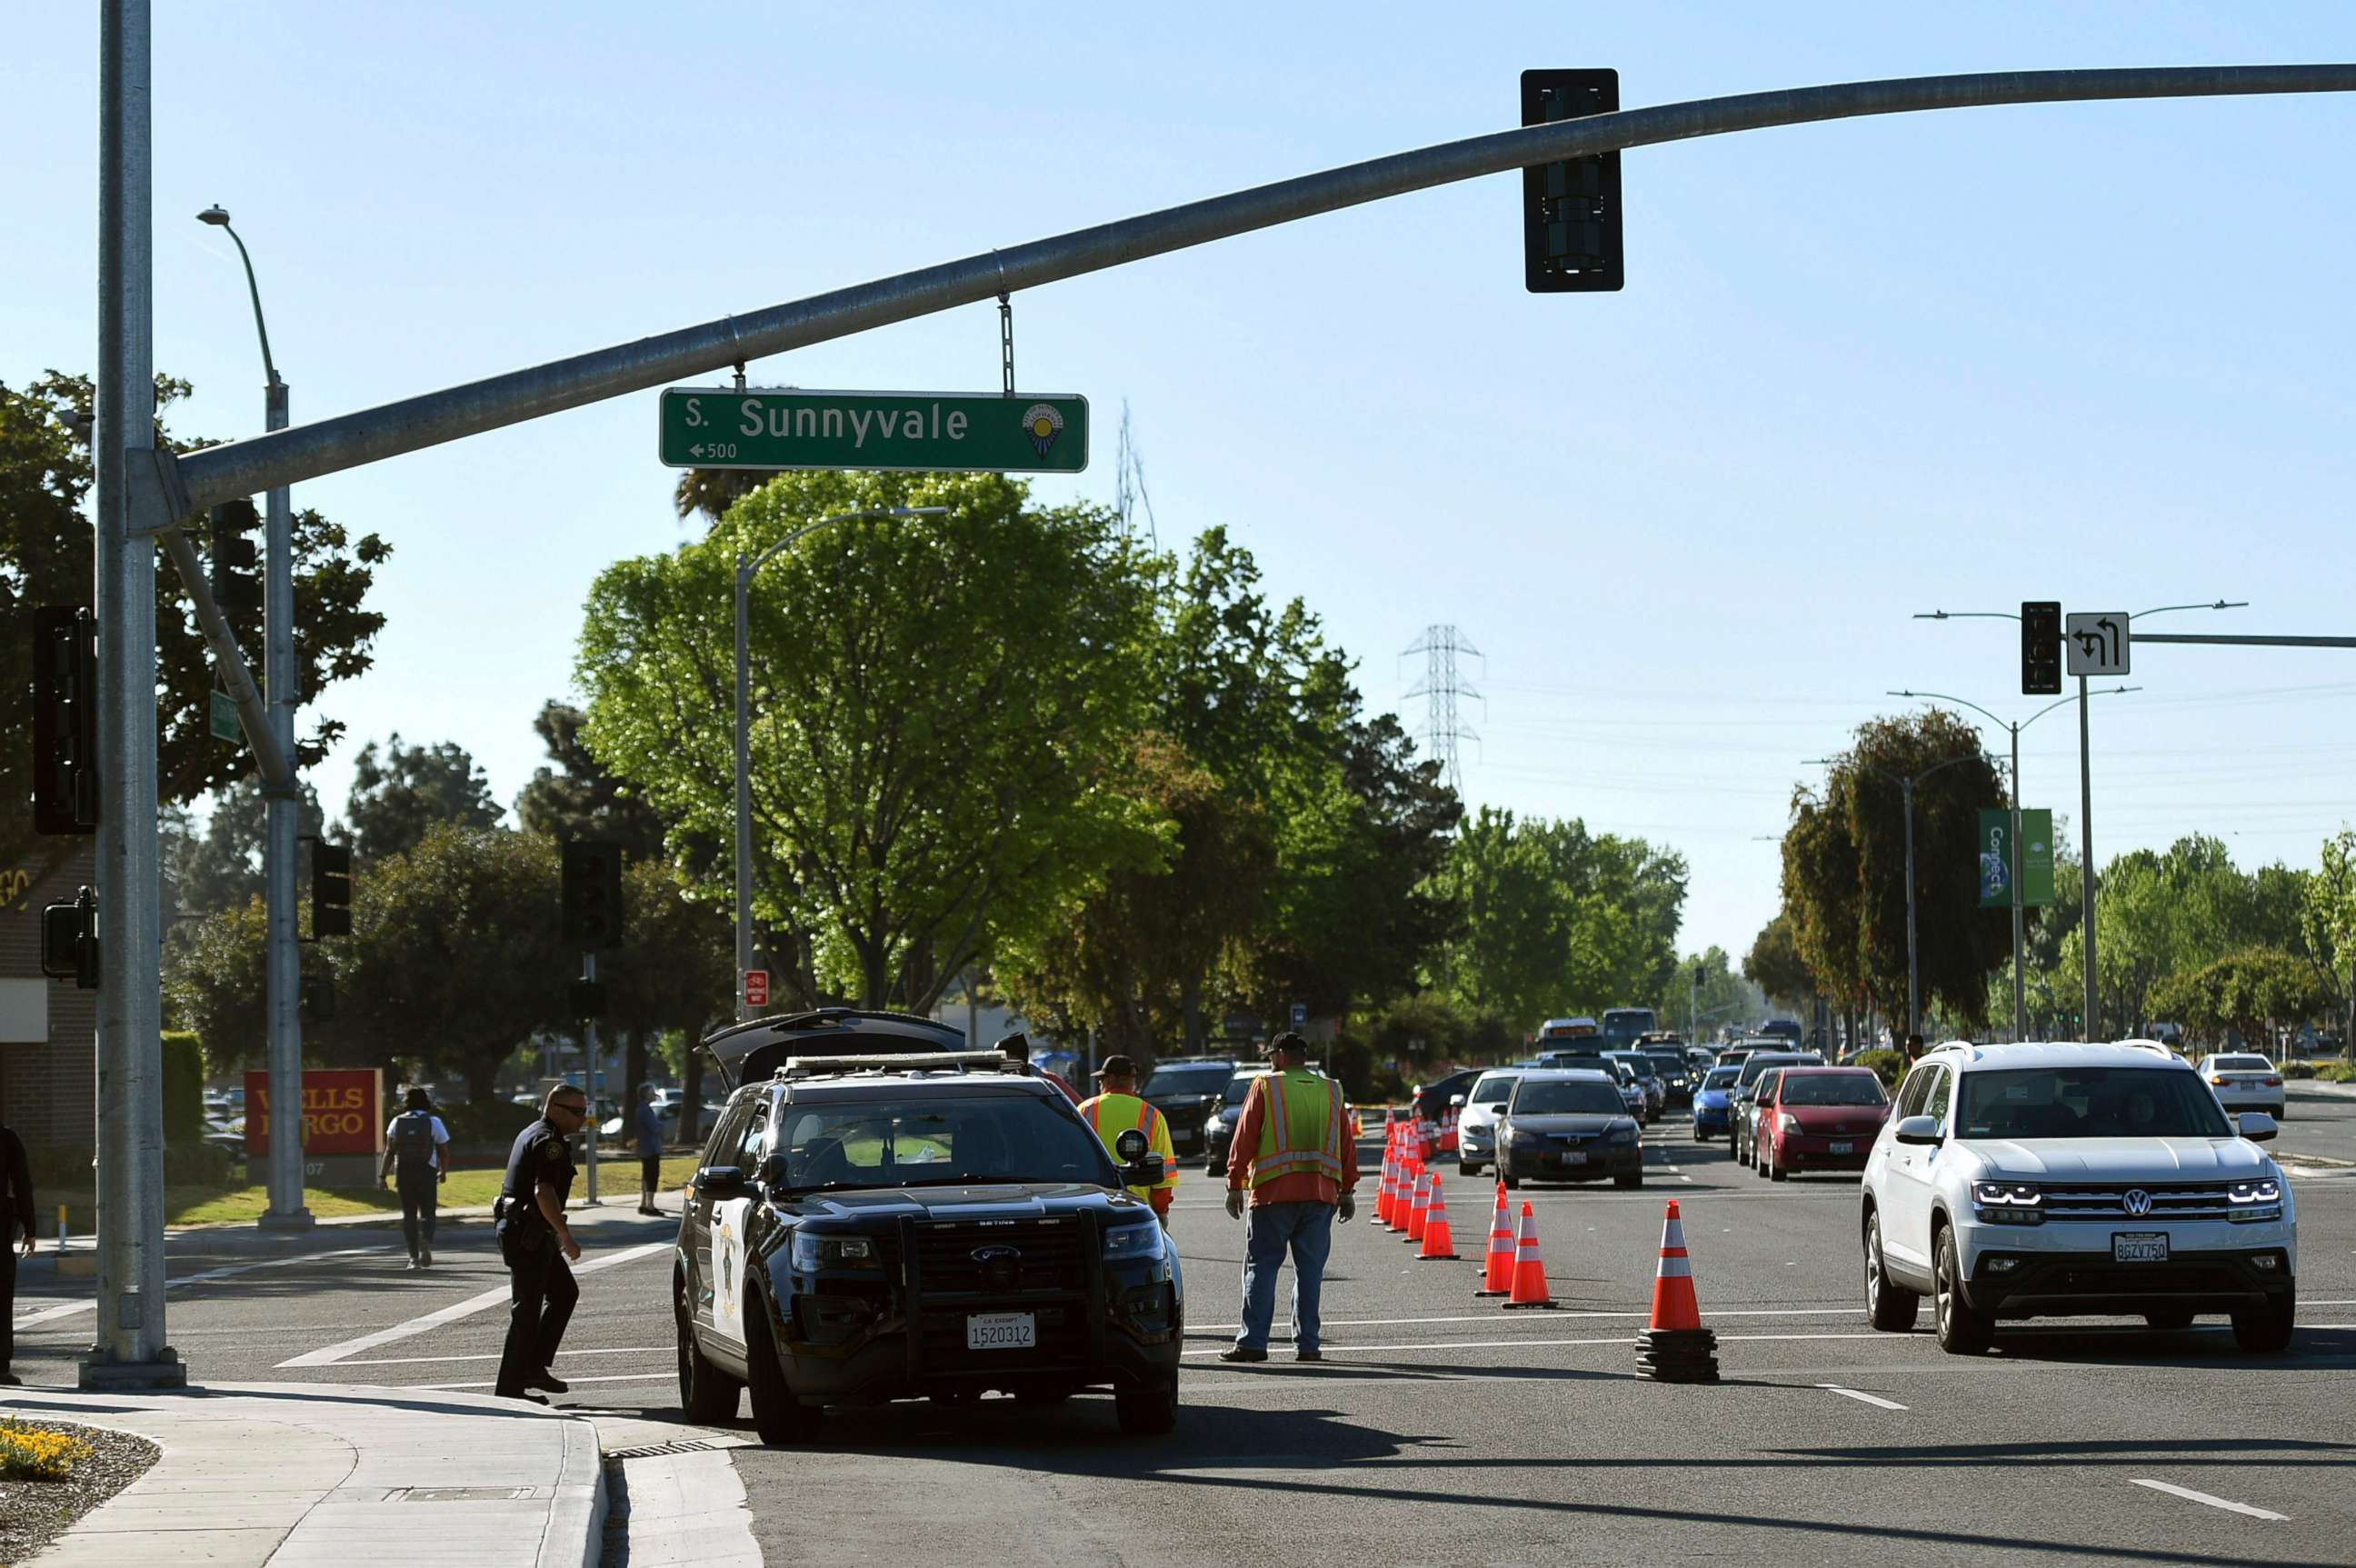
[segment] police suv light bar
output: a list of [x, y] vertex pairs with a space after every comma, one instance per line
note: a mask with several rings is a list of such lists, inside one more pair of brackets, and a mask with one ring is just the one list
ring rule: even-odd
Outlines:
[[991, 1071], [1029, 1077], [1033, 1070], [1028, 1063], [1016, 1062], [996, 1050], [978, 1050], [937, 1053], [903, 1053], [792, 1057], [773, 1075], [778, 1079], [790, 1079], [862, 1072]]

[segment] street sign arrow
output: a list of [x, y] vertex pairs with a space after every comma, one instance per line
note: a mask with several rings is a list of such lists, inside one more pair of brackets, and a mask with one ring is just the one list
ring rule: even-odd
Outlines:
[[2073, 676], [2119, 677], [2130, 673], [2131, 640], [2130, 616], [2124, 612], [2083, 612], [2066, 616], [2063, 639], [2067, 655], [2067, 672]]

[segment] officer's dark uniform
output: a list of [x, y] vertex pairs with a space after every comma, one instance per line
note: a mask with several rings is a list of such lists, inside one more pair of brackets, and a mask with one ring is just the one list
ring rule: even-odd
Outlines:
[[499, 1397], [523, 1397], [530, 1381], [552, 1367], [553, 1359], [578, 1298], [578, 1289], [556, 1234], [539, 1209], [535, 1189], [543, 1184], [554, 1187], [560, 1207], [568, 1195], [575, 1173], [567, 1139], [544, 1116], [526, 1128], [513, 1144], [503, 1183], [498, 1234], [503, 1258], [510, 1273], [510, 1319], [495, 1389]]

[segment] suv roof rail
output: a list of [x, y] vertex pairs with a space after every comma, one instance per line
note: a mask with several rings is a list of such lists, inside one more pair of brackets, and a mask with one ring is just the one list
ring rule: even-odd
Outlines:
[[783, 1081], [859, 1073], [984, 1072], [1027, 1077], [1034, 1076], [1034, 1069], [1026, 1062], [1017, 1062], [992, 1049], [952, 1052], [792, 1056], [772, 1075], [775, 1080]]

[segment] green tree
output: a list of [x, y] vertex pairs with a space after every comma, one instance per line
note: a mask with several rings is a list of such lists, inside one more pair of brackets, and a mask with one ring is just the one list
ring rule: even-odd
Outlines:
[[2319, 871], [2308, 883], [2301, 910], [2301, 930], [2305, 947], [2313, 961], [2331, 978], [2328, 988], [2342, 1010], [2343, 1050], [2351, 1061], [2356, 1061], [2356, 829], [2344, 828], [2322, 844]]
[[626, 864], [624, 941], [618, 951], [601, 956], [598, 973], [607, 991], [606, 1025], [626, 1047], [625, 1082], [614, 1089], [626, 1094], [647, 1079], [649, 1051], [664, 1036], [677, 1034], [691, 1044], [732, 1016], [734, 984], [734, 933], [730, 906], [688, 881], [680, 872], [660, 859], [630, 859]]
[[651, 807], [598, 762], [583, 735], [587, 714], [580, 710], [552, 699], [545, 703], [533, 723], [553, 766], [539, 767], [514, 802], [519, 826], [559, 840], [602, 839], [618, 843], [631, 861], [659, 859], [664, 854], [665, 825]]
[[839, 989], [866, 1004], [926, 1008], [1001, 931], [1034, 929], [1113, 867], [1149, 859], [1155, 843], [1149, 814], [1110, 787], [1145, 710], [1143, 647], [1151, 633], [1151, 595], [1144, 564], [1110, 514], [1091, 507], [1032, 509], [1025, 487], [1001, 477], [825, 473], [783, 475], [734, 504], [708, 539], [609, 568], [593, 587], [579, 657], [592, 752], [680, 831], [733, 843], [733, 574], [735, 553], [755, 553], [817, 516], [916, 503], [948, 506], [941, 519], [843, 525], [813, 534], [767, 565], [752, 596], [754, 876], [759, 917], [785, 938], [784, 992], [809, 1000]]
[[381, 756], [374, 740], [364, 745], [358, 755], [345, 813], [355, 858], [369, 862], [404, 853], [421, 843], [431, 828], [444, 823], [486, 829], [498, 822], [503, 812], [491, 794], [487, 778], [465, 747], [454, 742], [405, 746], [397, 731], [386, 742]]
[[[267, 804], [258, 775], [247, 775], [218, 792], [201, 834], [190, 829], [186, 813], [167, 814], [162, 835], [165, 873], [174, 890], [178, 910], [185, 915], [210, 914], [262, 896], [265, 890], [262, 861], [266, 832]], [[304, 780], [297, 808], [297, 833], [317, 836], [326, 822], [314, 788]]]
[[2247, 949], [2219, 959], [2197, 970], [2166, 976], [2152, 991], [2153, 1005], [2169, 1016], [2180, 1020], [2195, 1039], [2217, 1047], [2227, 1043], [2227, 1031], [2237, 1031], [2245, 1048], [2269, 1052], [2273, 1047], [2273, 1025], [2308, 1021], [2330, 1001], [2311, 967], [2296, 955], [2271, 949]]
[[1742, 974], [1772, 1000], [1802, 1006], [1821, 991], [1799, 950], [1795, 923], [1788, 910], [1781, 911], [1762, 928], [1742, 962]]
[[[89, 449], [73, 423], [92, 411], [91, 381], [50, 371], [19, 391], [0, 384], [0, 646], [9, 650], [12, 669], [29, 642], [32, 612], [41, 606], [88, 604], [92, 574], [91, 525], [86, 506], [93, 482]], [[391, 549], [374, 533], [355, 538], [314, 510], [294, 515], [294, 614], [300, 701], [313, 712], [324, 689], [368, 670], [383, 617], [365, 606], [377, 567]], [[214, 741], [208, 731], [212, 664], [177, 573], [166, 565], [157, 571], [157, 795], [162, 805], [185, 804], [231, 784], [253, 768], [245, 748]], [[0, 819], [0, 859], [20, 859], [31, 850], [29, 749], [18, 744], [0, 748], [0, 799], [21, 804]], [[0, 682], [0, 730], [19, 736], [30, 732], [30, 681]], [[296, 746], [301, 766], [315, 765], [344, 730], [341, 722], [318, 716]], [[259, 608], [231, 612], [230, 623], [250, 660], [263, 647]], [[158, 417], [189, 390], [187, 382], [157, 377]], [[199, 446], [165, 435], [162, 438], [177, 452]]]

